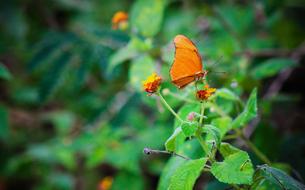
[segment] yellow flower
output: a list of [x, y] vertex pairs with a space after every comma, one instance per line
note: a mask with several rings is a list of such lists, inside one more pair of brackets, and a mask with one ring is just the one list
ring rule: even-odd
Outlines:
[[143, 85], [143, 89], [147, 92], [153, 94], [151, 93], [155, 93], [158, 89], [160, 85], [162, 80], [160, 76], [159, 76], [155, 73], [154, 73], [148, 77], [145, 81], [142, 81]]
[[105, 177], [101, 180], [100, 180], [98, 188], [98, 190], [109, 190], [111, 187], [113, 182], [113, 178], [110, 176], [106, 176], [108, 177]]
[[121, 28], [119, 29], [125, 30], [128, 26], [128, 15], [127, 13], [122, 11], [117, 11], [119, 12], [116, 12], [112, 18], [112, 28], [116, 30], [116, 29]]
[[197, 99], [202, 100], [207, 100], [210, 96], [214, 94], [216, 90], [216, 88], [211, 88], [207, 85], [206, 85], [204, 90], [198, 90], [196, 93], [196, 95]]

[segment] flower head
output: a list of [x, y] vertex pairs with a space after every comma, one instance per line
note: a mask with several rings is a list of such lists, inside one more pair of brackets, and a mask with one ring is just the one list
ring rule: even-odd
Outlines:
[[113, 182], [113, 178], [109, 176], [108, 176], [104, 177], [104, 178], [100, 180], [98, 188], [98, 190], [109, 190], [111, 187]]
[[198, 90], [196, 93], [196, 95], [197, 99], [202, 100], [207, 100], [210, 96], [214, 94], [216, 90], [216, 88], [211, 88], [207, 85], [205, 85], [203, 90]]
[[116, 29], [121, 28], [119, 29], [125, 30], [127, 28], [128, 24], [128, 15], [127, 13], [122, 11], [117, 11], [119, 12], [116, 12], [112, 18], [112, 28], [116, 30]]
[[160, 76], [159, 76], [155, 73], [154, 73], [148, 77], [145, 81], [142, 81], [143, 85], [143, 88], [146, 92], [151, 93], [155, 93], [158, 89], [160, 85], [162, 80]]

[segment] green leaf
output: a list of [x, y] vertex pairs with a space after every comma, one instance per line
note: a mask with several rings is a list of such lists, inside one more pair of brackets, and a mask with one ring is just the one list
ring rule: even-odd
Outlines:
[[40, 99], [41, 101], [45, 101], [56, 89], [56, 88], [58, 85], [62, 76], [64, 70], [66, 66], [70, 61], [71, 57], [71, 54], [67, 52], [65, 52], [56, 59], [53, 64], [49, 71], [43, 79], [40, 85], [39, 94]]
[[211, 171], [214, 176], [220, 181], [225, 183], [234, 184], [251, 184], [254, 171], [252, 164], [247, 153], [243, 151], [238, 152], [230, 155], [226, 157], [225, 158], [223, 162], [215, 162], [212, 164]]
[[216, 92], [216, 96], [220, 97], [225, 99], [234, 101], [239, 100], [239, 98], [235, 93], [230, 90], [226, 88], [220, 88], [222, 89], [218, 89]]
[[215, 142], [217, 146], [218, 147], [221, 141], [220, 130], [216, 127], [212, 125], [204, 125], [203, 129], [202, 127], [202, 132], [207, 134], [207, 140], [209, 141], [211, 140]]
[[[178, 168], [184, 163], [188, 161], [179, 157], [173, 156], [172, 156], [166, 164], [161, 174], [157, 190], [161, 190], [168, 189], [168, 188], [170, 184], [171, 178], [175, 172], [177, 168]], [[195, 159], [198, 158], [202, 158], [203, 154], [202, 149], [200, 145], [197, 140], [193, 139], [194, 140], [187, 141], [183, 144], [182, 145], [177, 152], [178, 153], [182, 155], [190, 157]]]
[[170, 152], [174, 152], [176, 149], [176, 139], [178, 135], [182, 132], [181, 127], [177, 127], [179, 128], [176, 128], [172, 135], [169, 137], [165, 143], [165, 149]]
[[108, 73], [111, 73], [115, 67], [124, 62], [125, 61], [129, 60], [133, 58], [137, 55], [137, 51], [129, 43], [128, 45], [122, 48], [117, 51], [110, 57], [109, 64], [107, 70]]
[[9, 130], [8, 117], [8, 113], [6, 108], [0, 105], [0, 138], [1, 140], [5, 140], [9, 138]]
[[206, 158], [200, 158], [202, 159], [190, 160], [180, 165], [174, 173], [172, 177], [171, 176], [170, 184], [168, 189], [171, 190], [192, 190], [197, 178], [200, 176], [201, 172], [204, 167], [207, 160]]
[[238, 128], [243, 127], [250, 121], [257, 116], [257, 92], [256, 88], [254, 89], [253, 89], [245, 107], [242, 113], [236, 118], [235, 119], [232, 124], [232, 128], [234, 129]]
[[135, 59], [132, 64], [129, 73], [129, 81], [134, 88], [139, 91], [143, 91], [142, 82], [143, 81], [147, 79], [151, 74], [155, 72], [155, 66], [154, 61], [150, 56], [146, 55], [145, 55]]
[[229, 130], [231, 130], [231, 125], [232, 119], [229, 117], [220, 117], [222, 118], [217, 118], [212, 120], [211, 125], [212, 125], [218, 128], [220, 133], [220, 138], [222, 139]]
[[261, 165], [263, 166], [258, 166], [258, 170], [255, 175], [254, 179], [260, 181], [261, 177], [266, 180], [272, 183], [281, 189], [297, 190], [304, 189], [305, 189], [305, 185], [297, 181], [282, 171], [278, 169], [271, 167], [270, 167], [267, 165]]
[[0, 64], [0, 79], [10, 80], [12, 77], [11, 73], [9, 71], [5, 65], [1, 63]]
[[182, 130], [185, 136], [188, 137], [194, 136], [195, 133], [197, 129], [198, 125], [198, 123], [196, 122], [186, 122], [182, 124], [181, 127]]
[[232, 154], [243, 151], [233, 146], [228, 143], [221, 143], [219, 150], [222, 156], [225, 158]]
[[286, 69], [296, 66], [296, 62], [291, 59], [281, 58], [274, 58], [266, 61], [257, 66], [252, 70], [251, 74], [254, 78], [259, 80], [276, 75], [278, 73]]
[[[177, 114], [179, 115], [182, 120], [187, 120], [187, 117], [191, 112], [200, 113], [200, 105], [198, 104], [184, 104], [179, 110]], [[181, 123], [176, 117], [175, 119], [174, 126], [180, 126], [180, 122]]]
[[152, 1], [142, 0], [137, 0], [133, 6], [132, 8], [131, 15], [131, 22], [133, 27], [136, 27], [139, 32], [143, 35], [147, 37], [151, 37], [155, 35], [159, 32], [162, 23], [164, 10], [166, 5], [166, 0], [156, 0]]

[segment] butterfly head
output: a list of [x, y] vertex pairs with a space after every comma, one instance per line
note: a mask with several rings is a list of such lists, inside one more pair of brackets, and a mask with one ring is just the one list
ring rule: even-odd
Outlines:
[[205, 78], [206, 74], [207, 76], [208, 71], [201, 71], [195, 74], [195, 81], [198, 81], [204, 78]]

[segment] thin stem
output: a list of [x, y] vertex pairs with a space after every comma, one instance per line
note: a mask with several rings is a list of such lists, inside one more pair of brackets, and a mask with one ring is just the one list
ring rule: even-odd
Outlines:
[[[200, 117], [199, 122], [199, 126], [196, 133], [196, 136], [203, 149], [207, 156], [209, 151], [209, 150], [207, 146], [204, 141], [204, 140], [201, 135], [202, 131], [202, 127], [204, 126], [204, 117]], [[201, 103], [201, 111], [200, 115], [203, 116], [204, 116], [204, 112], [205, 106], [204, 108], [204, 103]]]
[[144, 148], [143, 152], [148, 155], [153, 154], [168, 154], [182, 158], [186, 160], [191, 160], [191, 159], [185, 156], [178, 154], [174, 152], [170, 152], [161, 150], [156, 150], [148, 148]]
[[259, 150], [249, 139], [245, 136], [241, 130], [237, 130], [237, 132], [241, 138], [246, 144], [255, 154], [257, 157], [265, 163], [269, 165], [271, 165], [272, 162], [268, 159], [268, 157]]
[[233, 135], [225, 135], [227, 136], [223, 137], [223, 140], [228, 140], [235, 139], [239, 137], [239, 135], [235, 134], [231, 134]]
[[173, 97], [178, 99], [189, 103], [193, 103], [196, 104], [197, 102], [188, 98], [183, 97], [174, 93], [169, 91], [168, 94], [172, 96]]
[[160, 98], [161, 101], [165, 106], [178, 120], [183, 123], [184, 122], [181, 118], [170, 106], [163, 97], [161, 93], [160, 92], [159, 90], [157, 93]]

